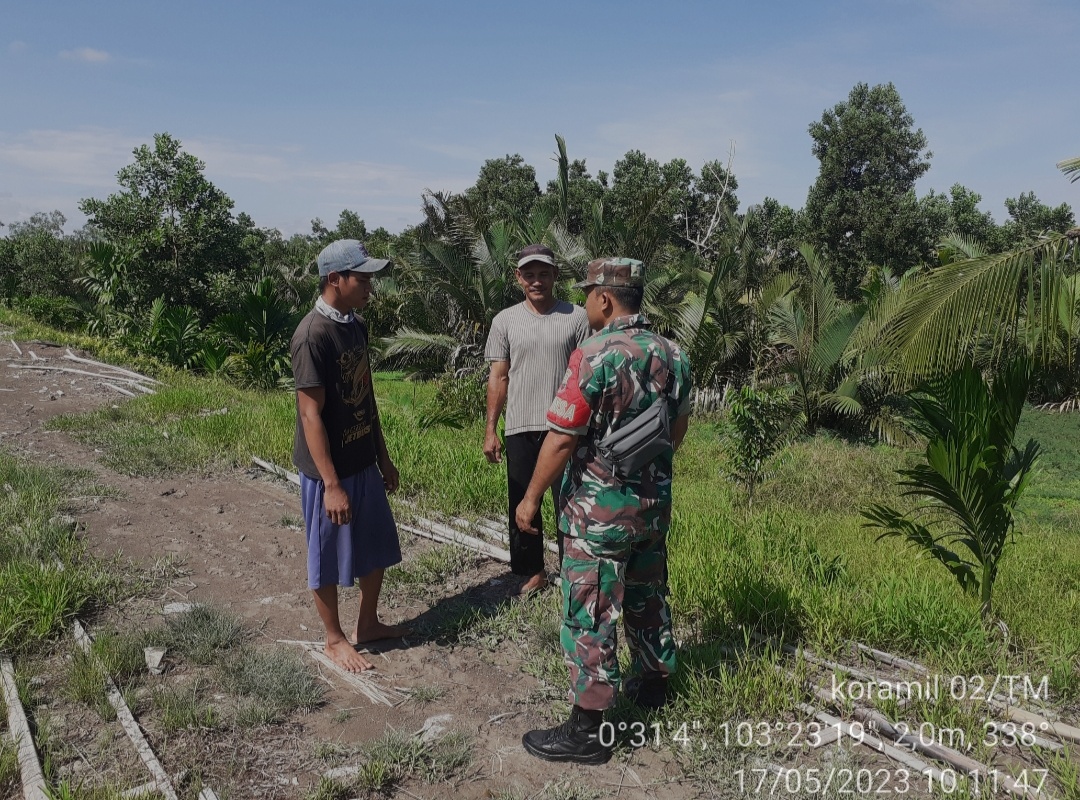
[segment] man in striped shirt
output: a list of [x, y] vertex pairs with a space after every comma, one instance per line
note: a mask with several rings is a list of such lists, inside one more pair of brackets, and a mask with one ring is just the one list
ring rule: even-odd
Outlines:
[[[485, 359], [490, 363], [484, 453], [491, 464], [501, 463], [504, 450], [496, 429], [505, 404], [505, 451], [508, 479], [508, 516], [512, 574], [526, 578], [519, 591], [528, 594], [542, 589], [548, 582], [544, 566], [544, 537], [519, 530], [514, 514], [529, 484], [547, 429], [547, 410], [561, 382], [571, 353], [592, 333], [585, 310], [555, 298], [553, 291], [558, 272], [552, 250], [538, 243], [520, 250], [515, 275], [525, 296], [524, 301], [499, 313], [494, 319], [485, 347]], [[552, 490], [556, 516], [561, 512], [557, 484]], [[532, 525], [542, 534], [542, 518], [539, 509]], [[563, 543], [559, 534], [560, 557]]]

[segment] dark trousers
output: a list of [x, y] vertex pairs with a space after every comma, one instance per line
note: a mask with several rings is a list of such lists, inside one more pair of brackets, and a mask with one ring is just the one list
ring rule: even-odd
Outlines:
[[[504, 453], [507, 466], [509, 511], [509, 542], [511, 572], [516, 575], [531, 576], [544, 570], [544, 545], [542, 515], [538, 509], [532, 525], [539, 531], [539, 535], [520, 531], [515, 520], [516, 509], [525, 494], [535, 469], [542, 444], [547, 431], [538, 431], [506, 435]], [[552, 496], [557, 520], [560, 510], [560, 478], [552, 488]], [[562, 558], [563, 538], [556, 522], [560, 562]]]

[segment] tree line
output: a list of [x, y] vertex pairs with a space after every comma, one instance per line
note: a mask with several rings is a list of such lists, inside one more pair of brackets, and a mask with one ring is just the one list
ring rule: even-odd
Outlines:
[[358, 237], [375, 256], [393, 258], [395, 268], [377, 280], [377, 295], [366, 314], [384, 365], [441, 379], [452, 408], [479, 407], [483, 344], [493, 315], [520, 298], [513, 276], [513, 253], [527, 242], [546, 242], [556, 253], [565, 278], [559, 290], [565, 297], [588, 259], [616, 253], [642, 259], [650, 266], [645, 312], [689, 353], [698, 385], [718, 397], [742, 385], [775, 387], [805, 430], [828, 425], [894, 438], [899, 435], [898, 399], [920, 378], [960, 361], [985, 366], [1023, 350], [1038, 361], [1031, 399], [1062, 403], [1080, 396], [1076, 339], [1080, 329], [1075, 218], [1068, 204], [1050, 208], [1029, 192], [1004, 201], [1008, 217], [1002, 225], [977, 207], [982, 197], [962, 185], [917, 197], [914, 183], [930, 169], [931, 152], [893, 85], [859, 85], [809, 126], [810, 145], [820, 170], [801, 210], [768, 198], [740, 213], [733, 157], [708, 161], [697, 172], [682, 158], [662, 163], [635, 149], [595, 176], [556, 136], [558, 173], [543, 189], [520, 154], [487, 160], [472, 187], [458, 194], [425, 192], [418, 222], [398, 233], [368, 229], [357, 213], [343, 209], [333, 229], [316, 218], [309, 233], [286, 236], [257, 224], [204, 176], [204, 165], [165, 132], [134, 151], [134, 161], [117, 173], [118, 192], [79, 203], [88, 224], [68, 235], [59, 211], [9, 225], [0, 243], [0, 289], [4, 302], [60, 327], [83, 329], [179, 368], [222, 374], [247, 385], [267, 388], [288, 383], [288, 337], [316, 294], [313, 257], [329, 240]]

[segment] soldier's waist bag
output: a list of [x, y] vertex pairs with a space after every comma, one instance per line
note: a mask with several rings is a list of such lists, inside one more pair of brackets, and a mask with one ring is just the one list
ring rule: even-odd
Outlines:
[[671, 350], [664, 344], [668, 358], [669, 372], [666, 388], [648, 408], [628, 423], [597, 442], [596, 452], [607, 465], [615, 477], [624, 480], [633, 477], [660, 455], [671, 450], [673, 446], [668, 401], [674, 381], [674, 365]]
[[657, 457], [672, 448], [672, 443], [667, 398], [662, 396], [629, 423], [600, 440], [596, 446], [596, 452], [608, 465], [613, 475], [621, 480], [625, 480], [637, 474]]

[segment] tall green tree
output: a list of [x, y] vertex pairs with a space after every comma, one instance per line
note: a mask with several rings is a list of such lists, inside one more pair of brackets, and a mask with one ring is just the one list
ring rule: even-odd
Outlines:
[[12, 223], [8, 228], [8, 235], [0, 240], [0, 296], [10, 298], [36, 295], [69, 296], [76, 295], [74, 279], [77, 275], [80, 245], [78, 237], [64, 235], [66, 219], [60, 211], [33, 214], [27, 221]]
[[520, 154], [508, 155], [501, 158], [487, 160], [481, 168], [476, 183], [464, 192], [464, 196], [489, 223], [527, 218], [531, 214], [541, 195], [534, 168], [525, 162]]
[[79, 205], [94, 229], [119, 248], [134, 255], [129, 277], [132, 301], [147, 308], [157, 296], [172, 304], [193, 306], [205, 316], [216, 309], [209, 309], [207, 301], [215, 273], [229, 277], [243, 274], [248, 265], [242, 245], [243, 231], [232, 215], [233, 201], [204, 176], [205, 163], [181, 149], [181, 143], [167, 133], [155, 134], [153, 147], [144, 144], [133, 151], [135, 161], [116, 173], [121, 190], [105, 199], [86, 198]]
[[1018, 198], [1009, 198], [1005, 200], [1005, 206], [1009, 217], [999, 230], [1000, 237], [995, 243], [994, 252], [1018, 247], [1034, 241], [1042, 235], [1050, 232], [1065, 233], [1077, 224], [1070, 204], [1063, 203], [1055, 207], [1048, 206], [1040, 201], [1033, 192], [1021, 193]]
[[871, 87], [861, 82], [852, 89], [847, 100], [825, 111], [808, 129], [813, 140], [813, 153], [820, 163], [819, 175], [808, 193], [805, 209], [810, 240], [830, 265], [837, 290], [845, 299], [856, 299], [858, 286], [870, 264], [886, 266], [899, 273], [929, 258], [935, 237], [927, 224], [926, 209], [914, 195], [915, 182], [928, 170], [930, 155], [924, 133], [916, 128], [893, 83]]

